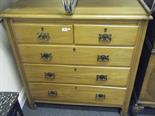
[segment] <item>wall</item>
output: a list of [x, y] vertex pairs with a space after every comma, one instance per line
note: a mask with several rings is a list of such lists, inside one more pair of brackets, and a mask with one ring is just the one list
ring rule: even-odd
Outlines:
[[[20, 93], [19, 97], [19, 101], [22, 107], [25, 101], [25, 98], [24, 91], [20, 78], [19, 74], [17, 70], [16, 63], [15, 65], [15, 60], [12, 53], [9, 42], [8, 41], [8, 37], [4, 27], [2, 23], [0, 23], [0, 91], [9, 91], [18, 92]], [[0, 0], [0, 11], [8, 7], [12, 4], [13, 0]]]

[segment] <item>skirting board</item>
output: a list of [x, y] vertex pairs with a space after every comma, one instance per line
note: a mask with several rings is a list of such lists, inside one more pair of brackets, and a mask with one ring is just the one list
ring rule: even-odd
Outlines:
[[21, 107], [22, 109], [26, 101], [26, 97], [24, 88], [23, 87], [19, 94], [18, 100]]

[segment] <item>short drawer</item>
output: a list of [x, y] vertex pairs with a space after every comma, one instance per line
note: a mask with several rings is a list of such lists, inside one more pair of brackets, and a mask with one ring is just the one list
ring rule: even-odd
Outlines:
[[127, 84], [130, 68], [126, 68], [104, 67], [86, 66], [78, 66], [60, 65], [50, 65], [28, 64], [24, 64], [24, 68], [27, 79], [30, 82], [46, 82], [67, 83], [78, 84], [97, 85], [104, 86], [102, 85], [115, 86], [119, 86], [123, 87], [127, 86]]
[[67, 25], [45, 24], [26, 23], [13, 23], [13, 30], [15, 37], [16, 41], [19, 43], [66, 43], [70, 44], [73, 43], [73, 29], [72, 25]]
[[92, 65], [111, 66], [130, 66], [133, 52], [133, 47], [102, 47], [84, 46], [68, 46], [62, 45], [64, 46], [48, 45], [19, 45], [19, 47], [21, 58], [24, 63], [48, 63], [59, 64], [71, 64], [88, 65]]
[[65, 102], [72, 103], [83, 103], [103, 105], [122, 105], [124, 101], [126, 90], [125, 88], [114, 88], [99, 86], [100, 87], [94, 86], [77, 85], [63, 84], [56, 84], [38, 83], [31, 83], [29, 84], [31, 95], [32, 93], [32, 97], [34, 100], [49, 101]]
[[120, 45], [124, 46], [127, 45], [131, 46], [135, 45], [135, 43], [137, 36], [138, 30], [138, 26], [136, 25], [129, 26], [129, 25], [96, 25], [92, 25], [77, 24], [75, 25], [74, 26], [75, 43], [78, 44], [84, 44], [101, 45]]

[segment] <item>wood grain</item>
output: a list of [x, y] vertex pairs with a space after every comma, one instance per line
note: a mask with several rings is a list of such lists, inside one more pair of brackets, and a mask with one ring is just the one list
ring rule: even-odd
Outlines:
[[134, 84], [136, 77], [138, 67], [141, 54], [144, 41], [147, 28], [148, 24], [148, 21], [140, 21], [139, 23], [140, 27], [138, 33], [139, 33], [137, 37], [138, 38], [136, 42], [135, 48], [133, 54], [134, 54], [132, 58], [132, 62], [130, 75], [130, 79], [128, 81], [128, 87], [126, 93], [126, 101], [124, 102], [124, 106], [122, 108], [121, 116], [127, 116], [128, 114], [129, 106], [131, 99], [134, 86]]
[[[84, 103], [101, 104], [109, 104], [122, 105], [122, 104], [124, 100], [125, 92], [125, 88], [113, 88], [101, 86], [92, 86], [78, 85], [62, 84], [58, 84], [36, 83], [29, 83], [29, 86], [31, 90], [31, 94], [32, 94], [34, 100], [41, 100], [58, 101], [73, 102]], [[101, 100], [102, 99], [98, 100], [95, 98], [97, 93], [104, 94], [105, 94], [105, 99]], [[55, 91], [57, 92], [57, 96], [55, 97], [48, 96], [48, 91], [50, 91], [51, 90]]]
[[[59, 43], [63, 44], [61, 43], [72, 44], [73, 42], [73, 26], [71, 25], [55, 24], [41, 23], [43, 24], [31, 23], [13, 23], [13, 29], [16, 40], [19, 43], [47, 43], [45, 44], [52, 43]], [[38, 34], [42, 32], [44, 33], [48, 33], [49, 37], [49, 40], [42, 40], [38, 38]]]
[[129, 19], [133, 20], [140, 19], [146, 19], [144, 20], [151, 18], [151, 16], [147, 14], [147, 13], [143, 7], [142, 7], [138, 1], [139, 0], [103, 0], [79, 0], [79, 1], [76, 8], [74, 12], [74, 15], [70, 16], [66, 15], [62, 5], [61, 1], [57, 0], [43, 0], [45, 1], [39, 0], [21, 0], [18, 2], [10, 8], [4, 11], [1, 15], [1, 16], [5, 17], [24, 18], [44, 18], [57, 19], [61, 18], [66, 19]]
[[15, 59], [16, 64], [19, 72], [20, 78], [21, 76], [22, 83], [26, 93], [27, 99], [29, 103], [29, 106], [32, 108], [34, 108], [34, 102], [30, 93], [27, 81], [26, 80], [25, 74], [23, 70], [23, 66], [21, 62], [21, 59], [20, 59], [18, 50], [16, 42], [14, 40], [14, 36], [12, 31], [12, 27], [11, 24], [12, 24], [11, 20], [7, 19], [4, 20], [4, 25], [6, 29], [8, 36], [8, 37], [10, 44], [13, 54], [13, 55]]
[[[0, 14], [1, 17], [5, 18], [5, 23], [9, 34], [10, 40], [24, 85], [27, 91], [28, 99], [31, 106], [34, 106], [34, 102], [40, 102], [73, 104], [84, 104], [98, 106], [104, 106], [117, 107], [121, 108], [121, 116], [126, 116], [127, 114], [131, 97], [141, 52], [147, 27], [148, 20], [152, 18], [150, 14], [145, 10], [137, 0], [79, 0], [78, 4], [73, 15], [66, 15], [62, 6], [61, 1], [57, 0], [21, 0]], [[51, 69], [57, 72], [65, 80], [62, 82], [69, 82], [68, 78], [74, 78], [76, 71], [78, 72], [78, 79], [72, 79], [70, 80], [70, 84], [58, 84], [58, 82], [49, 82], [39, 79], [45, 70], [51, 71]], [[112, 33], [113, 37], [111, 43], [107, 44], [98, 44], [96, 40], [96, 35], [102, 32], [102, 27], [106, 25], [108, 30], [107, 33]], [[36, 41], [36, 36], [34, 36], [40, 29], [42, 26], [50, 33], [54, 34], [54, 38], [45, 43]], [[98, 84], [94, 81], [94, 77], [98, 72], [107, 73], [109, 81], [103, 84]], [[73, 29], [69, 34], [63, 34], [58, 31], [63, 25], [66, 25]], [[41, 59], [41, 53], [51, 53], [52, 57], [50, 61], [45, 61]], [[97, 55], [102, 55], [109, 56], [109, 61], [103, 62], [97, 62]], [[53, 89], [58, 91], [58, 97], [54, 98], [47, 95], [48, 90], [53, 90]], [[96, 100], [95, 97], [97, 93], [106, 94], [105, 100]], [[78, 26], [78, 31], [74, 30], [74, 25]], [[33, 76], [37, 76], [37, 81], [35, 80]], [[29, 81], [29, 79], [34, 79], [34, 81]], [[120, 79], [121, 81], [116, 81], [116, 79]], [[74, 69], [75, 72], [70, 74]], [[95, 26], [99, 24], [99, 28]], [[90, 27], [94, 26], [94, 30]], [[114, 29], [115, 25], [118, 29]], [[82, 85], [78, 84], [82, 81]], [[90, 83], [94, 86], [89, 86]], [[55, 45], [57, 44], [64, 44], [62, 45]], [[86, 81], [88, 77], [90, 80]], [[76, 45], [78, 44], [84, 44], [82, 45]], [[31, 91], [29, 94], [29, 88]], [[80, 82], [78, 83], [79, 78]]]
[[[56, 45], [39, 45], [21, 44], [23, 45], [18, 45], [22, 61], [23, 61], [23, 63], [46, 63], [59, 64], [70, 64], [87, 65], [91, 65], [110, 66], [130, 66], [132, 56], [133, 48], [134, 47], [105, 47], [87, 46], [78, 46], [62, 45], [64, 46]], [[52, 56], [51, 60], [48, 61], [42, 60], [40, 54], [42, 53], [51, 53], [52, 55]], [[98, 55], [102, 55], [109, 56], [109, 61], [105, 62], [101, 62], [97, 61], [97, 59]]]
[[[24, 64], [24, 68], [28, 82], [40, 82], [59, 83], [64, 83], [81, 84], [92, 85], [107, 86], [105, 85], [111, 86], [115, 86], [126, 87], [130, 68], [111, 67], [102, 67], [84, 66], [78, 66], [60, 65], [53, 65], [31, 64]], [[107, 80], [103, 81], [97, 81], [97, 75], [105, 75], [107, 76]], [[55, 74], [55, 78], [53, 79], [49, 79], [45, 78], [45, 73], [53, 73]]]
[[[124, 45], [134, 46], [137, 36], [138, 29], [138, 25], [131, 25], [133, 26], [125, 25], [92, 25], [86, 24], [88, 25], [82, 24], [75, 24], [74, 26], [74, 30], [75, 34], [74, 35], [75, 39], [75, 43], [78, 44], [83, 44], [100, 45], [115, 45], [126, 46]], [[99, 41], [99, 34], [111, 34], [111, 41], [109, 42], [103, 42]]]

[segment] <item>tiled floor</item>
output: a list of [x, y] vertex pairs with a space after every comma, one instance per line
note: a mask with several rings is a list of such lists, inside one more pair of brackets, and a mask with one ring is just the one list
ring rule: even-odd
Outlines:
[[[104, 108], [98, 107], [84, 107], [76, 106], [60, 105], [51, 105], [39, 104], [36, 110], [34, 110], [30, 109], [26, 104], [23, 109], [24, 115], [25, 116], [119, 116], [119, 110], [117, 109]], [[147, 110], [146, 110], [141, 113], [142, 114], [136, 115], [139, 116], [155, 116], [155, 110], [149, 110], [151, 109]]]

